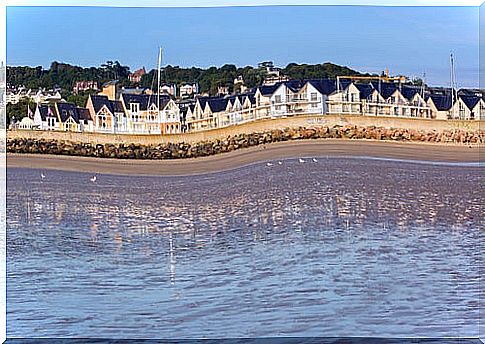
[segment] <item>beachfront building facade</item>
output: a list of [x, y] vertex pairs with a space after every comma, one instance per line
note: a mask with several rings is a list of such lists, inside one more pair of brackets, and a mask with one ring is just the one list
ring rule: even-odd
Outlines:
[[76, 132], [93, 132], [94, 128], [93, 121], [89, 111], [85, 108], [80, 108], [73, 103], [65, 102], [57, 102], [59, 103], [47, 104], [38, 104], [32, 118], [32, 129], [47, 130], [69, 131]]
[[457, 100], [451, 108], [450, 115], [450, 119], [465, 120], [485, 120], [485, 103], [483, 99], [475, 96], [469, 95], [460, 95]]
[[[291, 80], [268, 85], [262, 85], [245, 93], [222, 96], [197, 96], [193, 99], [177, 100], [170, 94], [154, 94], [141, 89], [118, 89], [116, 83], [107, 83], [98, 95], [89, 95], [85, 113], [79, 108], [75, 111], [64, 102], [38, 106], [32, 120], [34, 129], [49, 130], [87, 131], [125, 134], [153, 134], [164, 135], [207, 130], [260, 120], [305, 115], [339, 115], [414, 118], [446, 120], [485, 120], [485, 100], [481, 91], [461, 90], [452, 94], [450, 89], [426, 90], [422, 87], [382, 81], [358, 82], [347, 80], [314, 79], [316, 80]], [[23, 127], [29, 128], [30, 122], [26, 120]]]

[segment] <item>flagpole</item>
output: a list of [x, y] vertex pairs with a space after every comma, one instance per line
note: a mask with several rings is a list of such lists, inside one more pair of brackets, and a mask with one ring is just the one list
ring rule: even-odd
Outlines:
[[161, 69], [161, 61], [162, 49], [163, 48], [159, 47], [158, 66], [158, 78], [157, 97], [157, 101], [158, 117], [159, 122], [160, 120], [160, 87]]

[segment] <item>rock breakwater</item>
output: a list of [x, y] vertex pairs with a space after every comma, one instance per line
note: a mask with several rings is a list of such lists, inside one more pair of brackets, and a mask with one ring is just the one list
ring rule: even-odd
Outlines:
[[200, 157], [229, 152], [237, 149], [283, 141], [317, 139], [353, 139], [388, 141], [407, 141], [452, 144], [477, 145], [485, 142], [485, 131], [473, 132], [462, 130], [452, 130], [440, 132], [434, 131], [421, 131], [406, 129], [390, 129], [379, 127], [361, 127], [353, 125], [343, 126], [334, 126], [288, 128], [248, 134], [240, 134], [221, 139], [191, 143], [168, 143], [156, 145], [128, 144], [114, 144], [79, 143], [70, 141], [24, 138], [9, 139], [7, 134], [7, 152], [14, 153], [46, 154], [128, 159], [175, 159]]

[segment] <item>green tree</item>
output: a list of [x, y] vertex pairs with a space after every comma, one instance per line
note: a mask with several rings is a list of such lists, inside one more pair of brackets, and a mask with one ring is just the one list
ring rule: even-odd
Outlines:
[[23, 118], [27, 116], [28, 110], [29, 105], [33, 114], [36, 109], [36, 104], [29, 98], [25, 97], [20, 100], [17, 104], [7, 104], [6, 108], [7, 118], [7, 125], [11, 124], [14, 117], [16, 122], [19, 122]]

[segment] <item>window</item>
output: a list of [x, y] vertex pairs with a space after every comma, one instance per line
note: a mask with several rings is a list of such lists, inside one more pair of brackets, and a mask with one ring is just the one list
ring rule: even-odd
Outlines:
[[312, 103], [311, 106], [313, 108], [315, 108], [319, 105], [316, 103]]
[[139, 104], [137, 103], [130, 103], [130, 111], [133, 112], [139, 112]]
[[275, 98], [275, 103], [281, 103], [281, 95], [276, 95]]
[[98, 122], [97, 124], [99, 128], [103, 128], [103, 129], [107, 127], [107, 116], [105, 114], [102, 114], [98, 115]]
[[465, 110], [464, 105], [462, 102], [459, 102], [459, 114], [460, 118], [464, 118], [465, 114]]
[[316, 92], [312, 92], [311, 95], [311, 101], [317, 101], [317, 94]]

